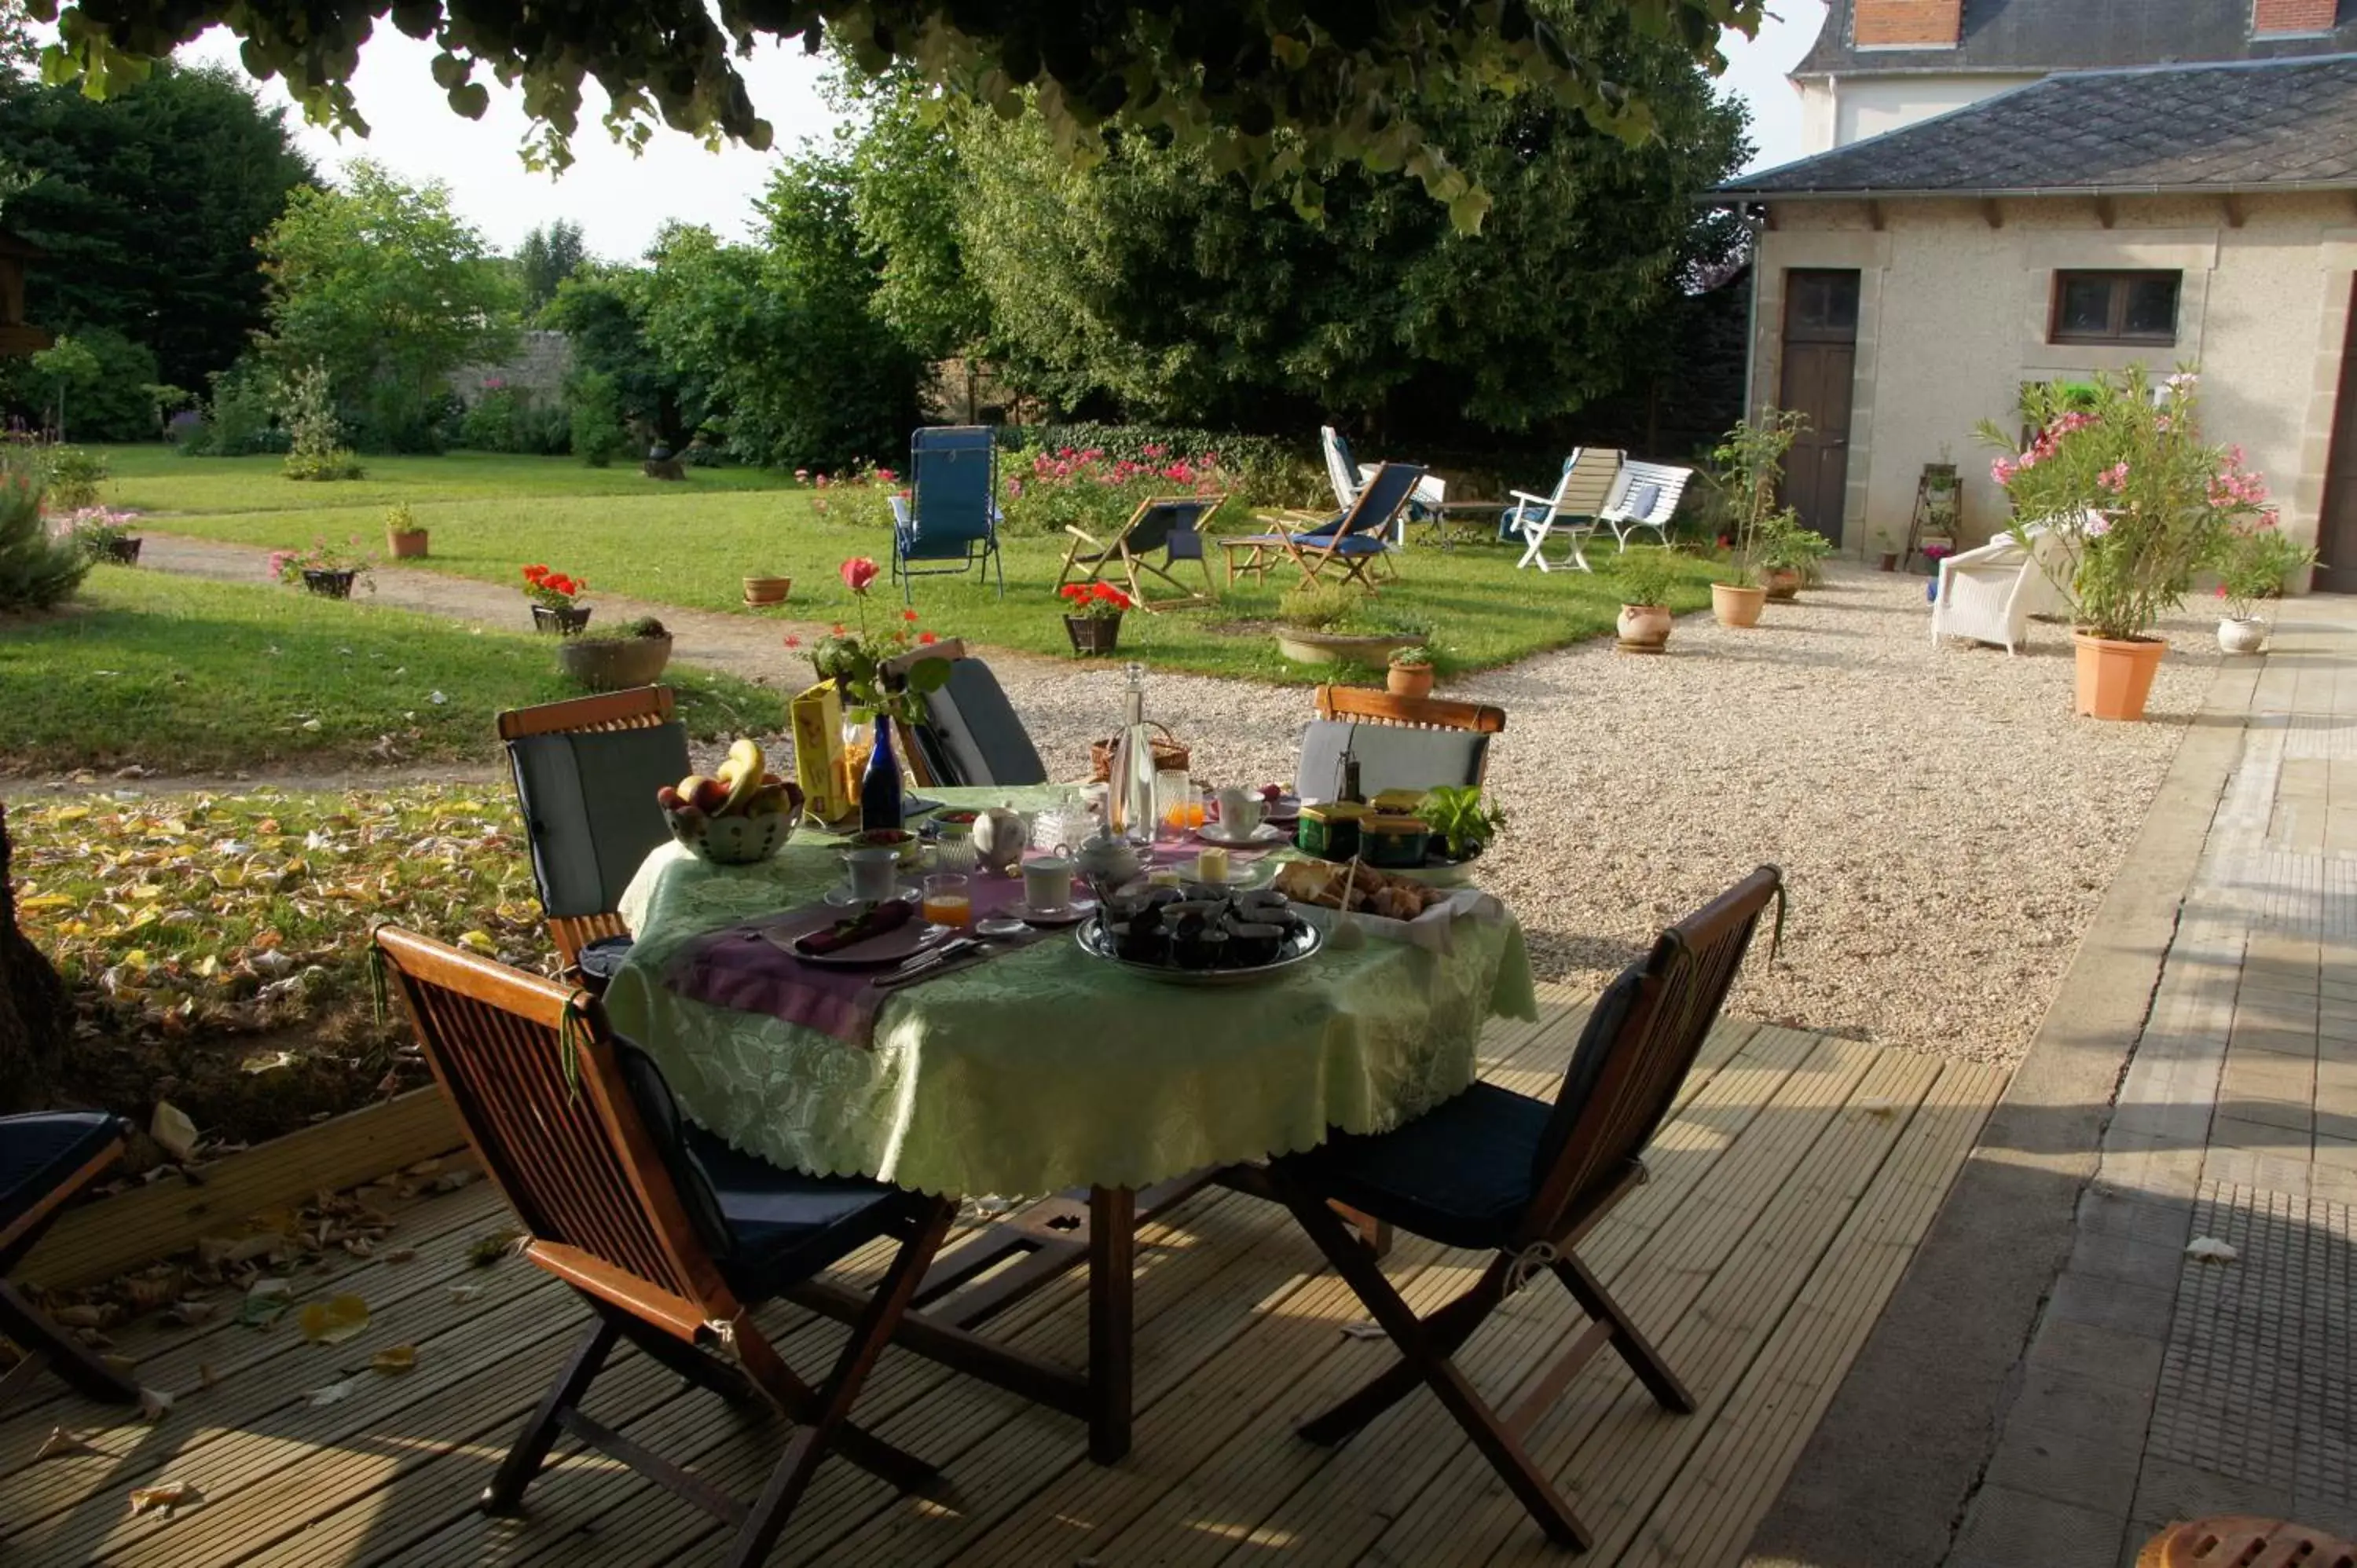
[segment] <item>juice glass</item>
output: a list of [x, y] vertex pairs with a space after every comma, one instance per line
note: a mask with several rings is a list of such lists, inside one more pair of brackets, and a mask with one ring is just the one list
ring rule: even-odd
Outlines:
[[963, 928], [971, 926], [973, 915], [969, 878], [963, 874], [936, 874], [923, 878], [921, 911], [927, 920], [937, 925]]

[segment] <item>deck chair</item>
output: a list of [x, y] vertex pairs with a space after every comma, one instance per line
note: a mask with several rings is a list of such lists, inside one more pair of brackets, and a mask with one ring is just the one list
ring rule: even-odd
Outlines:
[[1499, 707], [1440, 699], [1399, 698], [1381, 691], [1321, 684], [1315, 693], [1317, 718], [1306, 728], [1299, 750], [1296, 789], [1300, 799], [1326, 800], [1340, 796], [1346, 756], [1359, 762], [1362, 792], [1371, 795], [1390, 789], [1428, 789], [1439, 785], [1481, 784], [1485, 778], [1491, 738], [1505, 728], [1505, 712]]
[[1638, 461], [1623, 463], [1615, 494], [1598, 513], [1598, 520], [1613, 532], [1618, 549], [1625, 552], [1628, 536], [1642, 530], [1652, 530], [1664, 549], [1668, 546], [1667, 528], [1693, 473], [1692, 468]]
[[85, 1398], [110, 1402], [135, 1402], [140, 1396], [139, 1387], [37, 1308], [7, 1279], [74, 1196], [121, 1157], [127, 1146], [131, 1125], [118, 1117], [95, 1112], [45, 1112], [0, 1117], [0, 1331], [22, 1352], [22, 1359], [0, 1379], [0, 1410], [48, 1369]]
[[580, 972], [584, 949], [598, 944], [589, 962], [593, 982], [603, 983], [628, 950], [628, 933], [616, 911], [622, 893], [650, 853], [672, 839], [655, 792], [693, 772], [684, 728], [675, 719], [673, 690], [657, 684], [504, 712], [497, 721], [530, 845], [533, 873], [553, 943], [566, 972]]
[[1413, 464], [1386, 463], [1379, 466], [1351, 504], [1321, 526], [1306, 532], [1274, 532], [1225, 538], [1220, 541], [1226, 554], [1228, 581], [1232, 585], [1240, 570], [1264, 582], [1266, 571], [1280, 559], [1289, 559], [1301, 571], [1304, 584], [1315, 584], [1329, 567], [1340, 570], [1343, 583], [1354, 582], [1372, 590], [1375, 585], [1369, 574], [1387, 554], [1386, 538], [1406, 505], [1423, 471]]
[[[1525, 544], [1517, 567], [1536, 566], [1544, 573], [1561, 567], [1592, 572], [1584, 555], [1584, 543], [1602, 526], [1598, 519], [1615, 490], [1625, 455], [1619, 449], [1579, 447], [1567, 457], [1554, 489], [1544, 497], [1515, 490], [1515, 504], [1502, 510], [1498, 530], [1501, 543], [1520, 538]], [[1546, 539], [1556, 532], [1564, 535], [1571, 548], [1562, 559], [1550, 563], [1542, 551]]]
[[996, 443], [991, 430], [982, 426], [922, 427], [912, 435], [910, 446], [911, 498], [888, 497], [894, 521], [891, 573], [909, 602], [915, 575], [961, 574], [974, 568], [985, 575], [996, 564], [998, 594], [1004, 598], [1004, 565], [996, 529], [1002, 517], [997, 503]]
[[2064, 607], [2046, 568], [2067, 545], [2042, 522], [2023, 528], [2030, 545], [2026, 549], [2011, 532], [2003, 533], [1983, 545], [1940, 560], [1932, 625], [1932, 641], [1953, 637], [2002, 647], [2014, 655], [2026, 642], [2031, 616], [2052, 614]]
[[[1347, 441], [1332, 425], [1320, 428], [1320, 443], [1338, 510], [1347, 510], [1378, 466], [1354, 462]], [[1438, 516], [1446, 499], [1446, 481], [1427, 472], [1418, 482], [1386, 543], [1394, 550], [1405, 548], [1406, 522]]]
[[[1059, 589], [1075, 579], [1088, 584], [1103, 579], [1123, 586], [1137, 607], [1148, 613], [1176, 605], [1197, 605], [1213, 602], [1213, 585], [1203, 546], [1200, 526], [1225, 500], [1223, 496], [1155, 498], [1144, 500], [1109, 542], [1102, 542], [1075, 525], [1065, 530], [1073, 538], [1056, 585]], [[1193, 561], [1200, 572], [1205, 587], [1197, 592], [1179, 581], [1170, 570], [1182, 561]], [[1149, 596], [1144, 578], [1156, 578], [1175, 592], [1158, 602]], [[1149, 558], [1158, 553], [1163, 556], [1159, 564]]]
[[[824, 1456], [834, 1452], [906, 1490], [929, 1484], [935, 1467], [851, 1423], [850, 1409], [955, 1217], [955, 1200], [908, 1192], [871, 1179], [802, 1176], [741, 1154], [682, 1120], [651, 1058], [608, 1032], [601, 1009], [589, 995], [393, 928], [375, 935], [428, 1062], [481, 1162], [527, 1231], [524, 1255], [581, 1294], [595, 1321], [482, 1495], [486, 1512], [514, 1511], [561, 1433], [568, 1433], [713, 1514], [736, 1530], [726, 1561], [743, 1568], [764, 1560]], [[749, 1509], [584, 1413], [580, 1404], [611, 1352], [624, 1339], [669, 1369], [740, 1405], [760, 1401], [799, 1427]], [[791, 1369], [755, 1322], [751, 1308], [802, 1284], [871, 1240], [899, 1241], [829, 1376], [814, 1388]]]
[[[1649, 956], [1623, 972], [1596, 1002], [1553, 1103], [1483, 1081], [1390, 1133], [1334, 1135], [1315, 1149], [1270, 1161], [1266, 1182], [1393, 1340], [1401, 1359], [1354, 1393], [1297, 1430], [1318, 1444], [1340, 1444], [1421, 1385], [1428, 1387], [1551, 1539], [1584, 1551], [1592, 1535], [1523, 1446], [1523, 1436], [1597, 1351], [1610, 1343], [1660, 1405], [1684, 1414], [1695, 1409], [1689, 1391], [1577, 1252], [1580, 1240], [1646, 1176], [1641, 1154], [1668, 1112], [1721, 1008], [1759, 921], [1770, 901], [1782, 912], [1781, 874], [1766, 866], [1659, 937]], [[1591, 1321], [1514, 1409], [1501, 1416], [1479, 1393], [1453, 1358], [1485, 1320], [1527, 1281], [1552, 1273]], [[1329, 1201], [1450, 1247], [1492, 1252], [1492, 1260], [1466, 1292], [1421, 1318], [1384, 1278], [1379, 1258], [1346, 1228]]]

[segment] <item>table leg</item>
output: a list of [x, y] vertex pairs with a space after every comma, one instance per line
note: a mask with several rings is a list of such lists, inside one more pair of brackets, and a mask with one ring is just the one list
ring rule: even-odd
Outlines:
[[1113, 1464], [1125, 1455], [1131, 1447], [1134, 1343], [1135, 1192], [1127, 1188], [1098, 1187], [1091, 1190], [1089, 1407], [1091, 1457], [1099, 1464]]

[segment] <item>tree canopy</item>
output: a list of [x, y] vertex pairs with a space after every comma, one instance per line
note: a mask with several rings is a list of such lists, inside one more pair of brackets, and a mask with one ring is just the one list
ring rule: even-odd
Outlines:
[[581, 225], [560, 218], [544, 229], [536, 227], [528, 232], [518, 248], [514, 258], [522, 294], [522, 306], [527, 320], [535, 316], [555, 297], [559, 285], [576, 271], [587, 255]]
[[[655, 124], [766, 147], [771, 138], [730, 58], [760, 37], [798, 38], [813, 51], [831, 39], [869, 76], [903, 63], [958, 97], [1012, 117], [1031, 98], [1060, 155], [1082, 166], [1102, 155], [1107, 127], [1159, 134], [1264, 188], [1281, 188], [1314, 209], [1324, 171], [1350, 163], [1374, 173], [1405, 171], [1467, 231], [1478, 231], [1491, 194], [1453, 160], [1430, 115], [1495, 91], [1522, 92], [1574, 107], [1598, 127], [1640, 141], [1654, 125], [1642, 91], [1532, 0], [673, 0], [524, 7], [507, 0], [392, 0], [389, 17], [402, 32], [440, 47], [431, 69], [455, 112], [479, 118], [490, 102], [479, 73], [522, 89], [536, 156], [562, 165], [579, 123], [585, 81], [596, 81], [609, 99], [606, 123], [616, 136], [643, 142]], [[387, 0], [31, 0], [32, 14], [59, 25], [43, 66], [54, 81], [79, 76], [100, 93], [217, 24], [241, 38], [248, 71], [282, 77], [315, 119], [365, 131], [348, 83]], [[1720, 29], [1757, 30], [1763, 0], [1589, 0], [1582, 13], [1596, 24], [1643, 32], [1716, 69]]]

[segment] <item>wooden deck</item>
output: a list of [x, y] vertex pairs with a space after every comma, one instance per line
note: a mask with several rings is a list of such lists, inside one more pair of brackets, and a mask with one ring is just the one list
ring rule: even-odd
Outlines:
[[[1413, 1563], [1733, 1564], [1904, 1268], [2004, 1082], [2001, 1071], [1732, 1020], [1719, 1029], [1649, 1161], [1653, 1178], [1601, 1226], [1585, 1253], [1663, 1348], [1701, 1402], [1687, 1418], [1660, 1412], [1610, 1354], [1592, 1363], [1529, 1435], [1601, 1538], [1582, 1560], [1550, 1548], [1427, 1396], [1415, 1395], [1338, 1451], [1295, 1438], [1292, 1423], [1369, 1376], [1390, 1356], [1384, 1342], [1342, 1333], [1362, 1315], [1275, 1207], [1220, 1189], [1204, 1192], [1140, 1236], [1136, 1450], [1117, 1467], [1088, 1464], [1081, 1424], [896, 1352], [880, 1366], [859, 1412], [887, 1436], [944, 1466], [952, 1488], [938, 1499], [902, 1498], [840, 1461], [824, 1470], [772, 1562], [845, 1564]], [[290, 1321], [268, 1334], [232, 1325], [124, 1331], [119, 1348], [178, 1403], [154, 1427], [56, 1391], [0, 1419], [0, 1562], [186, 1568], [251, 1564], [688, 1564], [713, 1555], [716, 1528], [702, 1515], [600, 1458], [571, 1454], [534, 1486], [527, 1520], [490, 1520], [471, 1505], [586, 1318], [575, 1297], [519, 1260], [475, 1268], [468, 1247], [506, 1218], [480, 1184], [409, 1208], [393, 1244], [416, 1250], [410, 1260], [350, 1259], [297, 1289], [359, 1293], [374, 1313], [367, 1333], [336, 1348], [306, 1344]], [[619, 1363], [590, 1398], [592, 1413], [744, 1496], [764, 1474], [777, 1434], [636, 1358]], [[1493, 1395], [1530, 1378], [1582, 1324], [1567, 1296], [1543, 1278], [1509, 1303], [1461, 1359]], [[1528, 1092], [1548, 1092], [1576, 1034], [1584, 999], [1546, 993], [1540, 1025], [1495, 1025], [1485, 1049], [1486, 1075]], [[997, 1326], [1029, 1348], [1077, 1359], [1085, 1348], [1082, 1281], [1071, 1275], [1033, 1297]], [[1404, 1240], [1389, 1267], [1419, 1308], [1462, 1284], [1470, 1259]], [[169, 1519], [129, 1516], [129, 1490], [162, 1482], [192, 1483], [207, 1500]], [[806, 1368], [833, 1352], [839, 1330], [779, 1312], [780, 1346]], [[83, 1434], [102, 1453], [33, 1459], [56, 1426]], [[396, 1377], [368, 1369], [373, 1352], [415, 1345], [416, 1369]], [[350, 1379], [349, 1396], [314, 1406], [305, 1394]]]

